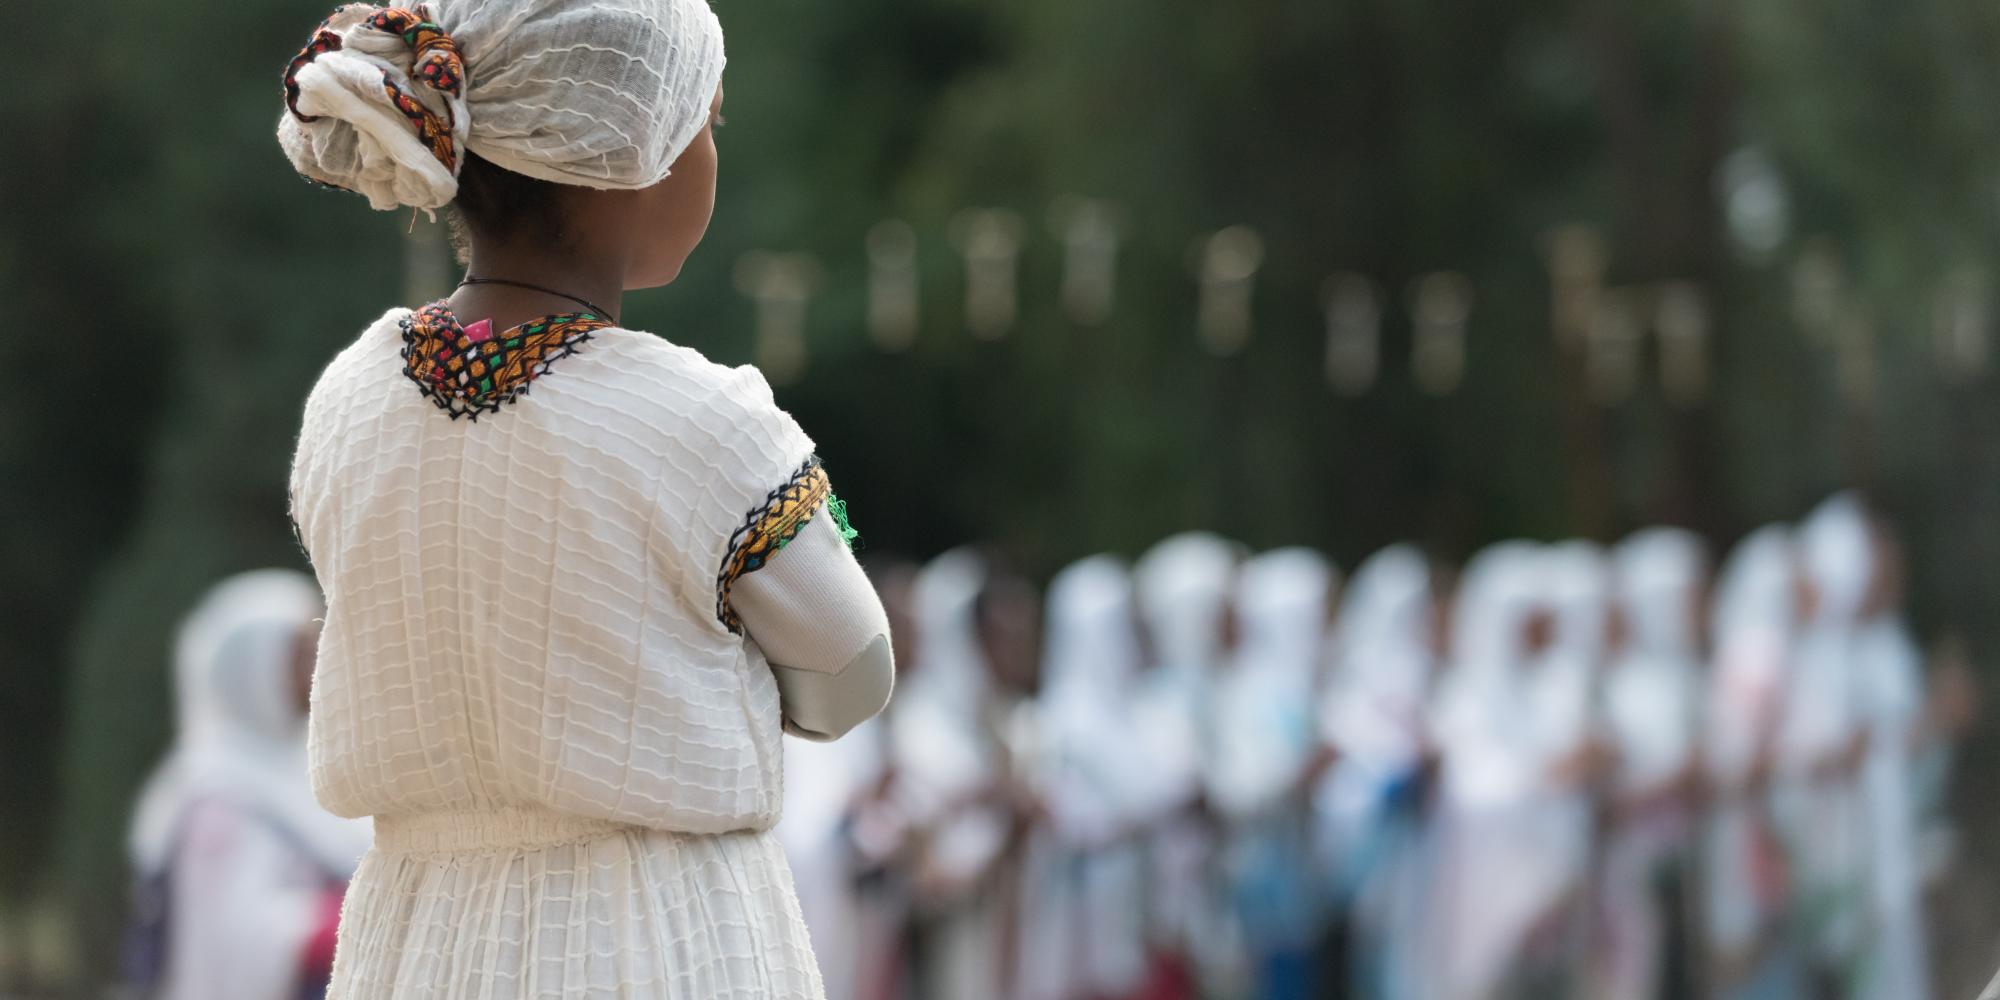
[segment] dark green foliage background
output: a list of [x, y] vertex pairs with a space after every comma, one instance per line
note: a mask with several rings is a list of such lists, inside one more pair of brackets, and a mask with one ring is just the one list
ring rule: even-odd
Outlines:
[[[2000, 661], [1992, 567], [2000, 536], [2000, 392], [1991, 380], [1947, 381], [1932, 362], [1931, 300], [1952, 267], [1992, 269], [2000, 226], [2000, 7], [1974, 0], [1828, 0], [1780, 3], [1377, 0], [720, 0], [731, 49], [720, 199], [712, 234], [676, 286], [628, 298], [627, 320], [735, 364], [749, 359], [751, 311], [729, 280], [734, 259], [750, 247], [812, 251], [828, 272], [811, 314], [809, 376], [779, 395], [816, 437], [871, 549], [923, 556], [960, 541], [990, 538], [1038, 574], [1091, 550], [1133, 551], [1179, 527], [1209, 525], [1257, 546], [1312, 543], [1349, 564], [1393, 539], [1421, 538], [1451, 556], [1503, 535], [1607, 537], [1655, 519], [1692, 524], [1723, 543], [1846, 482], [1872, 487], [1912, 536], [1920, 624], [1964, 628], [1984, 661]], [[106, 955], [125, 886], [120, 850], [131, 794], [168, 734], [166, 651], [173, 623], [205, 584], [234, 569], [302, 563], [286, 532], [282, 484], [302, 399], [317, 371], [366, 322], [405, 298], [403, 233], [410, 220], [297, 181], [276, 149], [277, 72], [325, 10], [311, 0], [239, 0], [223, 12], [175, 4], [47, 5], [0, 37], [10, 81], [0, 100], [0, 302], [10, 306], [0, 378], [0, 716], [0, 914], [51, 899], [73, 920], [77, 955]], [[1589, 406], [1552, 346], [1543, 241], [1552, 227], [1581, 220], [1606, 228], [1616, 283], [1693, 279], [1708, 289], [1716, 316], [1715, 379], [1707, 405], [1681, 413], [1649, 390], [1614, 411]], [[1876, 404], [1858, 411], [1840, 401], [1829, 355], [1803, 342], [1789, 317], [1786, 261], [1804, 236], [1832, 238], [1878, 335]], [[964, 206], [1011, 206], [1029, 222], [1020, 326], [999, 344], [966, 336], [949, 219]], [[1055, 302], [1061, 249], [1043, 222], [1051, 201], [1068, 193], [1116, 200], [1127, 219], [1116, 319], [1100, 329], [1072, 327]], [[1193, 334], [1189, 242], [1232, 222], [1255, 225], [1267, 241], [1252, 344], [1229, 360], [1206, 355]], [[1440, 401], [1409, 386], [1404, 290], [1417, 274], [1462, 269], [1476, 286], [1466, 386]], [[1340, 268], [1368, 273], [1387, 290], [1384, 380], [1362, 399], [1337, 398], [1323, 379], [1319, 282]], [[1769, 151], [1791, 187], [1795, 237], [1773, 264], [1746, 264], [1726, 245], [1715, 191], [1717, 161], [1744, 142]], [[886, 356], [864, 336], [864, 232], [882, 217], [906, 218], [919, 232], [925, 323], [914, 350]], [[1964, 764], [1968, 788], [1994, 778], [1984, 742]], [[1971, 808], [1974, 842], [1997, 818]]]

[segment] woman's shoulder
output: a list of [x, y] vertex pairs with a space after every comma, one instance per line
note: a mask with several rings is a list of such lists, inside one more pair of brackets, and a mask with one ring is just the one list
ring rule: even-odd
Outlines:
[[305, 409], [306, 420], [309, 425], [315, 413], [332, 401], [340, 399], [354, 392], [360, 379], [365, 377], [371, 367], [379, 366], [385, 351], [400, 360], [401, 324], [413, 311], [401, 306], [390, 309], [364, 327], [359, 335], [339, 350], [321, 371], [308, 394]]
[[655, 334], [620, 327], [599, 332], [596, 345], [609, 368], [644, 379], [657, 398], [673, 405], [693, 419], [711, 415], [731, 423], [745, 416], [780, 413], [767, 380], [758, 369], [750, 365], [729, 366], [711, 360], [696, 349], [671, 342]]

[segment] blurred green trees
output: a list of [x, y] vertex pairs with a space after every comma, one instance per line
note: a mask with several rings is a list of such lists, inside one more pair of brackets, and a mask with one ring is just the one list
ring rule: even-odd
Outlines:
[[[2000, 200], [2000, 10], [1969, 0], [1730, 5], [1694, 0], [1450, 4], [1435, 0], [1036, 0], [1002, 4], [952, 0], [767, 1], [721, 7], [731, 44], [721, 197], [710, 239], [675, 287], [630, 298], [627, 320], [733, 364], [751, 359], [752, 308], [733, 286], [732, 266], [750, 248], [810, 251], [826, 272], [807, 325], [810, 368], [779, 395], [816, 437], [870, 549], [923, 555], [967, 539], [993, 539], [1035, 571], [1096, 549], [1131, 552], [1173, 529], [1205, 523], [1258, 546], [1305, 542], [1351, 563], [1384, 542], [1418, 537], [1453, 555], [1500, 535], [1611, 534], [1654, 519], [1684, 521], [1725, 540], [1847, 481], [1874, 485], [1915, 537], [1921, 616], [1966, 627], [1989, 659], [2000, 653], [2000, 628], [1985, 623], [2000, 518], [2000, 392], [1985, 374], [1945, 375], [1936, 361], [1940, 293], [1992, 275]], [[223, 15], [162, 3], [38, 7], [35, 28], [0, 36], [11, 80], [0, 106], [0, 299], [13, 307], [0, 401], [0, 515], [5, 516], [0, 724], [18, 749], [1, 764], [0, 900], [54, 899], [74, 925], [77, 955], [105, 954], [125, 890], [121, 845], [130, 797], [168, 734], [167, 650], [174, 621], [205, 584], [234, 569], [301, 562], [284, 525], [283, 481], [301, 400], [321, 365], [369, 320], [410, 297], [404, 232], [413, 221], [298, 182], [275, 147], [279, 69], [324, 11], [305, 0], [243, 0]], [[1611, 407], [1592, 400], [1585, 366], [1552, 338], [1549, 234], [1579, 221], [1600, 228], [1613, 286], [1694, 281], [1713, 316], [1708, 393], [1700, 406], [1672, 406], [1648, 361], [1635, 394]], [[1010, 207], [1025, 221], [1018, 323], [997, 343], [966, 336], [953, 217], [970, 206]], [[1240, 354], [1214, 357], [1195, 338], [1191, 242], [1237, 222], [1262, 233], [1253, 336]], [[1064, 195], [1116, 203], [1124, 233], [1115, 314], [1104, 326], [1077, 326], [1057, 305], [1062, 249], [1044, 219]], [[1410, 283], [1440, 268], [1464, 272], [1474, 291], [1463, 386], [1439, 399], [1410, 381]], [[1325, 379], [1322, 281], [1344, 269], [1382, 289], [1383, 375], [1366, 395], [1340, 397]], [[915, 227], [922, 323], [911, 350], [885, 353], [865, 337], [867, 231], [887, 217]], [[1786, 226], [1759, 254], [1731, 240], [1726, 162], [1764, 163], [1783, 187]], [[1839, 266], [1837, 343], [1815, 341], [1794, 316], [1794, 263], [1813, 245]]]

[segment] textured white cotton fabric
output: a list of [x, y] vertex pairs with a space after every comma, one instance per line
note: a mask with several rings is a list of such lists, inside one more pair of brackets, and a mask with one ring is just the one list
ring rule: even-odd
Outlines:
[[297, 170], [310, 177], [364, 194], [377, 209], [443, 207], [457, 193], [456, 169], [446, 169], [418, 139], [410, 121], [385, 98], [385, 78], [438, 114], [450, 112], [458, 145], [501, 167], [545, 181], [602, 189], [638, 189], [657, 183], [704, 126], [726, 62], [721, 27], [705, 0], [431, 0], [426, 9], [460, 48], [467, 73], [461, 101], [410, 79], [414, 52], [399, 37], [360, 26], [373, 7], [357, 4], [341, 10], [328, 25], [345, 42], [339, 50], [322, 53], [297, 74], [300, 113], [321, 119], [304, 123], [287, 111], [281, 115], [278, 138]]
[[295, 514], [328, 601], [312, 702], [311, 773], [320, 802], [343, 816], [376, 815], [378, 839], [349, 892], [332, 998], [704, 997], [819, 997], [819, 981], [782, 854], [770, 832], [782, 797], [779, 692], [762, 652], [717, 620], [716, 578], [734, 531], [807, 461], [813, 447], [752, 368], [725, 369], [646, 333], [605, 328], [534, 382], [532, 394], [474, 422], [449, 419], [402, 374], [400, 308], [385, 315], [331, 363], [309, 397], [292, 475]]

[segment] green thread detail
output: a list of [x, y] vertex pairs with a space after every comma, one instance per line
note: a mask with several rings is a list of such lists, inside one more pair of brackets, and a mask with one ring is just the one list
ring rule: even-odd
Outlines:
[[859, 534], [850, 524], [846, 502], [830, 492], [825, 505], [847, 548], [851, 551]]

